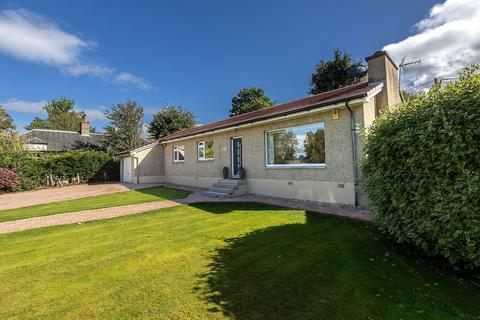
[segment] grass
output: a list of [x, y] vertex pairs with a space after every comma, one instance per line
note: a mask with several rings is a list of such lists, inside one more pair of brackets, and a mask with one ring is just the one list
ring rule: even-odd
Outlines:
[[478, 319], [480, 315], [480, 288], [471, 282], [480, 282], [475, 274], [467, 275], [453, 272], [401, 250], [378, 234], [373, 224], [307, 212], [251, 203], [209, 203], [192, 206], [184, 205], [137, 215], [76, 225], [60, 226], [0, 236], [0, 319], [272, 319]]
[[189, 192], [180, 190], [162, 187], [149, 188], [96, 196], [82, 198], [52, 203], [0, 211], [0, 222], [10, 221], [34, 217], [51, 215], [55, 214], [78, 211], [111, 207], [171, 199], [179, 199], [187, 196]]

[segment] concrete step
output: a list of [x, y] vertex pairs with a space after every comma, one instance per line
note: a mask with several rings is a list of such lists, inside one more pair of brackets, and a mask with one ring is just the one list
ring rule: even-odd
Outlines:
[[234, 179], [219, 179], [218, 182], [219, 183], [227, 184], [236, 185], [244, 184], [245, 182], [244, 180]]
[[209, 197], [220, 198], [224, 198], [229, 197], [232, 195], [229, 193], [217, 192], [211, 191], [207, 191], [203, 193], [203, 194]]
[[220, 187], [216, 187], [215, 185], [211, 187], [207, 190], [210, 191], [220, 193], [233, 194], [235, 189], [234, 188], [226, 187], [227, 188]]
[[220, 182], [212, 184], [214, 185], [211, 186], [215, 188], [220, 188], [232, 190], [236, 189], [240, 186], [233, 184], [226, 183]]

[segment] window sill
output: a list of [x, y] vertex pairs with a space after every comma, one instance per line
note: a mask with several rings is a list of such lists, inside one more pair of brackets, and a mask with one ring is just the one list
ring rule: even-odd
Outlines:
[[318, 165], [267, 165], [266, 164], [265, 169], [326, 169], [326, 165], [324, 164], [320, 164]]
[[197, 159], [198, 162], [204, 162], [212, 161], [216, 160], [213, 158], [209, 158], [211, 159]]
[[186, 161], [182, 161], [180, 160], [178, 161], [173, 161], [174, 164], [179, 163], [183, 163]]

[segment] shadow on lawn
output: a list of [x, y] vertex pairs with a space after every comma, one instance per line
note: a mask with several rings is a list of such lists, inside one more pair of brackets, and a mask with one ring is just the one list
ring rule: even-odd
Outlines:
[[[199, 276], [196, 292], [200, 292], [205, 299], [214, 306], [211, 310], [213, 319], [219, 313], [238, 319], [436, 319], [468, 319], [480, 316], [480, 308], [477, 303], [480, 296], [480, 290], [448, 271], [438, 270], [434, 266], [423, 264], [411, 256], [406, 256], [392, 248], [390, 243], [379, 237], [373, 224], [332, 217], [306, 212], [306, 224], [290, 224], [257, 230], [242, 236], [226, 240], [226, 246], [214, 252], [208, 273]], [[213, 213], [222, 213], [227, 210], [218, 209]], [[206, 210], [203, 203], [201, 209]]]

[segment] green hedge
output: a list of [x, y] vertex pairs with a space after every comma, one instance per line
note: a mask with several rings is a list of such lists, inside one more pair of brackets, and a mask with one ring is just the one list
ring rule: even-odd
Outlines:
[[414, 244], [430, 255], [441, 255], [447, 258], [452, 264], [461, 265], [472, 268], [480, 266], [480, 82], [479, 67], [475, 66], [464, 70], [458, 82], [448, 84], [443, 88], [436, 86], [426, 94], [421, 94], [403, 103], [400, 107], [381, 115], [367, 134], [366, 159], [363, 163], [364, 184], [368, 192], [371, 205], [381, 229], [393, 236], [400, 242], [406, 242]]
[[55, 186], [89, 182], [119, 181], [119, 162], [111, 155], [105, 152], [93, 151], [72, 151], [63, 153], [43, 153], [38, 155], [32, 154], [21, 162], [18, 166], [18, 170], [20, 174], [20, 183], [15, 190], [25, 190], [48, 186]]

